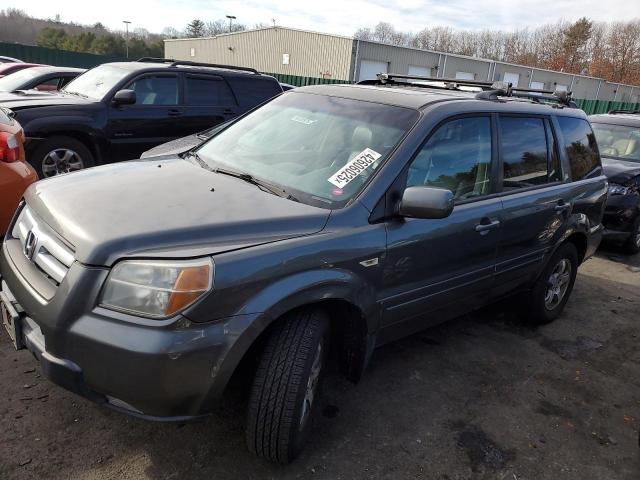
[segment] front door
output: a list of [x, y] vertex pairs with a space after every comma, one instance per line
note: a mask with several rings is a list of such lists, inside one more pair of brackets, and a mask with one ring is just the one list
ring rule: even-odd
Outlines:
[[145, 151], [153, 147], [182, 136], [176, 126], [179, 122], [184, 110], [181, 106], [179, 91], [179, 78], [177, 74], [154, 73], [141, 75], [124, 88], [134, 90], [136, 94], [136, 103], [132, 105], [110, 105], [107, 132], [110, 144], [110, 157], [106, 161], [115, 161], [137, 159]]
[[389, 340], [442, 321], [485, 303], [493, 282], [497, 247], [502, 231], [502, 204], [500, 199], [490, 195], [495, 187], [492, 174], [494, 170], [491, 117], [487, 115], [456, 118], [448, 121], [437, 128], [410, 164], [407, 173], [407, 186], [422, 185], [450, 189], [454, 194], [456, 204], [450, 217], [443, 219], [395, 219], [387, 223], [387, 253], [385, 261], [384, 287], [381, 301], [383, 309], [382, 341]]

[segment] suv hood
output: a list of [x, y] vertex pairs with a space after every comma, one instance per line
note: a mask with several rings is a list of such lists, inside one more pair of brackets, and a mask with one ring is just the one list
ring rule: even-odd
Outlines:
[[173, 258], [204, 256], [319, 232], [326, 224], [330, 211], [278, 197], [240, 179], [211, 172], [180, 158], [140, 160], [93, 168], [38, 182], [27, 190], [24, 198], [32, 210], [74, 248], [77, 261], [90, 265], [109, 266], [122, 257]]
[[625, 184], [635, 177], [640, 175], [640, 163], [613, 159], [603, 157], [602, 160], [603, 171], [609, 180], [615, 183], [621, 184]]
[[64, 94], [60, 92], [42, 92], [35, 90], [21, 90], [13, 93], [7, 92], [0, 92], [0, 104], [13, 110], [17, 110], [27, 108], [52, 106], [57, 105], [74, 105], [91, 103], [95, 101], [68, 94]]

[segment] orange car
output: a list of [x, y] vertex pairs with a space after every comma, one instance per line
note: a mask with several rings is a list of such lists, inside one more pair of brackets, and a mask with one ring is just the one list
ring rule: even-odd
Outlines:
[[24, 133], [19, 123], [11, 118], [8, 111], [0, 106], [0, 236], [4, 234], [26, 188], [38, 179], [36, 172], [25, 160], [24, 145]]

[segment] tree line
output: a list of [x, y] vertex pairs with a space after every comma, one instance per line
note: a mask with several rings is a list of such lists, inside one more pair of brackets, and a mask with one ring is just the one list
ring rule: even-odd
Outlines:
[[534, 29], [520, 29], [509, 32], [494, 30], [471, 31], [439, 26], [424, 29], [416, 33], [399, 31], [391, 24], [382, 21], [372, 28], [360, 28], [354, 33], [355, 38], [435, 51], [470, 56], [540, 68], [600, 77], [613, 82], [640, 84], [640, 19], [618, 22], [595, 22], [587, 18], [582, 18], [574, 22], [560, 21], [556, 23], [543, 25]]

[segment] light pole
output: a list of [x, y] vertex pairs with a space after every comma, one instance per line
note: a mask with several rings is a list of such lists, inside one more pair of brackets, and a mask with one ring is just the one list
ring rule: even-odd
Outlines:
[[129, 56], [129, 44], [128, 46], [129, 39], [129, 24], [132, 22], [126, 20], [122, 22], [125, 24], [126, 30], [125, 42], [126, 44], [126, 57], [128, 60]]
[[225, 15], [227, 16], [225, 17], [229, 19], [229, 33], [231, 33], [232, 23], [232, 21], [236, 19], [236, 16], [229, 15]]

